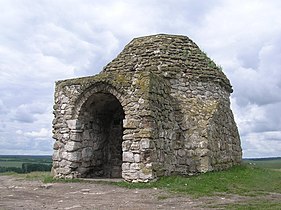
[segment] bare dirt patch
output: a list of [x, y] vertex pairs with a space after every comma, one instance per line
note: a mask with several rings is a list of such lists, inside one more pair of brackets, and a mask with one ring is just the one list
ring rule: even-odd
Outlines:
[[[75, 209], [73, 210], [82, 209], [209, 209], [213, 206], [217, 206], [220, 210], [224, 204], [238, 203], [253, 199], [254, 198], [241, 196], [233, 195], [206, 197], [195, 199], [188, 196], [182, 196], [178, 194], [174, 194], [160, 189], [128, 189], [110, 185], [92, 182], [70, 183], [60, 183], [44, 184], [39, 181], [30, 181], [9, 176], [0, 176], [0, 209]], [[281, 194], [274, 194], [268, 198], [272, 199], [281, 200]]]

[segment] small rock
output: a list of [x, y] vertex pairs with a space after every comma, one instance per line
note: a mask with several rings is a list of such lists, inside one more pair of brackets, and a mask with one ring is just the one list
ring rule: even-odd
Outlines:
[[90, 189], [81, 189], [81, 192], [90, 192]]
[[45, 185], [41, 185], [40, 188], [47, 189], [51, 188], [52, 186], [52, 184], [43, 184]]

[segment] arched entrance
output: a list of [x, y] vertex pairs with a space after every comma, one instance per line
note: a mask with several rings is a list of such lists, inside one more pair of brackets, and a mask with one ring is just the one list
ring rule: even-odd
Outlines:
[[109, 93], [99, 92], [100, 93], [95, 93], [85, 102], [81, 108], [79, 119], [83, 126], [84, 127], [82, 137], [83, 146], [82, 155], [82, 167], [86, 170], [81, 175], [84, 177], [99, 177], [114, 178], [121, 177], [122, 171], [122, 144], [123, 126], [124, 112], [122, 106], [116, 97]]

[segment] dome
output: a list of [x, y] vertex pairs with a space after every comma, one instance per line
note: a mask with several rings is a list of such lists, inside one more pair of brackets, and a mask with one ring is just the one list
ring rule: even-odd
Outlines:
[[219, 67], [190, 39], [186, 36], [179, 35], [157, 34], [158, 35], [153, 35], [136, 38], [126, 45], [122, 52], [111, 62], [103, 69], [103, 72], [108, 72], [115, 71], [120, 72], [124, 71], [126, 72], [147, 71], [153, 71], [157, 73], [171, 78], [174, 77], [176, 78], [185, 77], [191, 80], [206, 81], [210, 81], [218, 83], [232, 93], [232, 88], [230, 83], [220, 67]]

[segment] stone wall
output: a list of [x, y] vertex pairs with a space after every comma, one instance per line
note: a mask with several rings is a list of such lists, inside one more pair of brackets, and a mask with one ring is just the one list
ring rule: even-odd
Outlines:
[[185, 175], [224, 169], [240, 163], [242, 155], [239, 136], [230, 106], [229, 98], [232, 88], [229, 81], [220, 69], [188, 37], [169, 35], [157, 35], [135, 39], [125, 47], [123, 51], [96, 76], [60, 81], [56, 83], [53, 128], [55, 142], [53, 160], [53, 172], [56, 177], [122, 177], [129, 181], [149, 181], [161, 176], [167, 176], [173, 174], [181, 174]]

